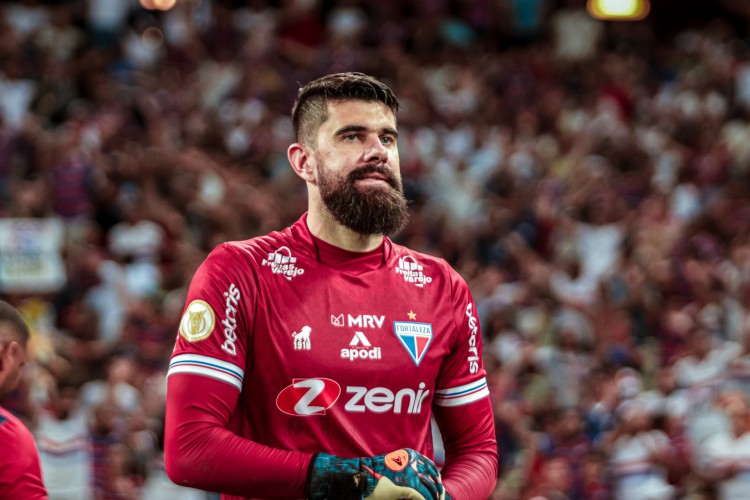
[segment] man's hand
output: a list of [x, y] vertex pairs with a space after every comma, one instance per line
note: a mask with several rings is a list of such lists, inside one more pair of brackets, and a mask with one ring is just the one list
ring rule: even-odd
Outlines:
[[421, 500], [443, 500], [451, 498], [445, 492], [437, 467], [430, 459], [411, 449], [401, 449], [390, 453], [373, 457], [346, 459], [322, 453], [316, 454], [312, 461], [307, 481], [307, 497], [311, 500], [389, 500], [404, 499]]

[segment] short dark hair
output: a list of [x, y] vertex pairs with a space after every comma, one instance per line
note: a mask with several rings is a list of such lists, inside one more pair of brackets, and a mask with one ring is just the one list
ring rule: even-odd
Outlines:
[[27, 324], [19, 312], [10, 304], [0, 299], [0, 325], [5, 324], [9, 325], [14, 330], [18, 336], [20, 341], [25, 345], [29, 338], [30, 334]]
[[329, 101], [352, 99], [381, 102], [390, 108], [394, 115], [398, 112], [399, 103], [392, 90], [386, 85], [372, 76], [356, 72], [348, 72], [327, 75], [312, 81], [300, 88], [292, 110], [292, 121], [295, 140], [314, 144], [314, 133], [327, 119], [327, 105]]

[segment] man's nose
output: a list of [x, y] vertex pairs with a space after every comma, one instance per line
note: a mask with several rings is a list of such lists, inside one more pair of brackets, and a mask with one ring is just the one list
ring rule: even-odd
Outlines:
[[388, 150], [382, 142], [378, 136], [367, 141], [365, 151], [365, 160], [369, 162], [370, 161], [384, 161], [388, 156]]

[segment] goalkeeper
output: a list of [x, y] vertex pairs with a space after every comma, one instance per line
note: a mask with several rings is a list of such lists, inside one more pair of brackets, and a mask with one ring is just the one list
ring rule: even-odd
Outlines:
[[[400, 175], [396, 118], [398, 103], [389, 86], [360, 72], [328, 75], [301, 87], [291, 114], [295, 140], [286, 150], [290, 165], [307, 186], [307, 210], [291, 227], [247, 240], [222, 243], [209, 254], [192, 278], [169, 369], [165, 426], [165, 467], [171, 479], [181, 485], [222, 493], [223, 499], [441, 499], [468, 500], [488, 498], [495, 485], [498, 463], [493, 417], [482, 360], [481, 333], [473, 299], [465, 281], [445, 261], [394, 243], [388, 236], [404, 227], [408, 212]], [[434, 464], [433, 424], [439, 429], [446, 454], [442, 470]]]

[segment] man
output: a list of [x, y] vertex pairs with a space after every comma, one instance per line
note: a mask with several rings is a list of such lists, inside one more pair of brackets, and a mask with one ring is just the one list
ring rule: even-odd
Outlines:
[[697, 466], [698, 474], [701, 478], [715, 486], [717, 494], [716, 498], [720, 500], [739, 500], [750, 499], [750, 402], [744, 392], [736, 389], [730, 389], [721, 393], [716, 400], [716, 405], [725, 415], [728, 420], [726, 428], [720, 429], [712, 434], [701, 444], [697, 453]]
[[[291, 114], [296, 140], [288, 149], [289, 162], [308, 187], [308, 210], [292, 227], [257, 238], [219, 245], [198, 269], [192, 281], [169, 370], [165, 432], [165, 467], [177, 484], [225, 493], [225, 498], [487, 499], [495, 485], [498, 464], [493, 419], [482, 362], [481, 339], [476, 309], [465, 281], [443, 261], [399, 246], [386, 237], [403, 226], [408, 213], [400, 178], [396, 123], [397, 100], [390, 89], [376, 79], [359, 73], [327, 75], [302, 87]], [[446, 458], [441, 477], [432, 461], [431, 416], [441, 429]]]
[[[38, 452], [32, 434], [20, 420], [0, 406], [0, 498], [32, 500], [48, 498], [42, 477]], [[29, 330], [21, 315], [8, 303], [0, 300], [0, 401], [18, 386], [21, 370], [26, 361], [26, 345], [29, 338]]]

